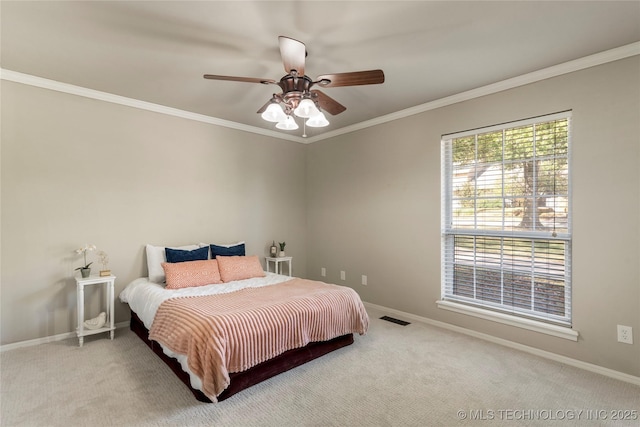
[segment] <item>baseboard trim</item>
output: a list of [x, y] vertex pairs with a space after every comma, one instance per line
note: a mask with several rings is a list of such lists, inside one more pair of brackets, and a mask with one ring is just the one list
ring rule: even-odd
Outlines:
[[[2, 352], [20, 348], [29, 347], [52, 342], [60, 341], [71, 338], [78, 338], [75, 331], [35, 339], [22, 341], [14, 343], [4, 345], [0, 346], [0, 353]], [[129, 328], [129, 321], [115, 323], [116, 330], [119, 328]]]
[[493, 336], [443, 322], [423, 317], [367, 302], [364, 302], [365, 307], [388, 313], [416, 321], [467, 335], [507, 347], [518, 350], [571, 366], [618, 380], [640, 386], [640, 377], [628, 374], [614, 370], [554, 353]]
[[[387, 312], [398, 316], [467, 335], [535, 355], [581, 369], [625, 382], [640, 386], [640, 377], [635, 376], [597, 365], [575, 359], [493, 336], [457, 326], [378, 305], [366, 302], [364, 302], [365, 307]], [[62, 334], [8, 344], [0, 346], [0, 352], [58, 341], [76, 337], [75, 331]], [[116, 328], [128, 328], [130, 322], [126, 321], [115, 324]]]

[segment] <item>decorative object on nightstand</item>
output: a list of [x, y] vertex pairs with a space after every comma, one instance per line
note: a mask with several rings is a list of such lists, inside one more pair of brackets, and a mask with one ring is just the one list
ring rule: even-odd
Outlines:
[[107, 253], [101, 250], [97, 252], [97, 257], [98, 255], [99, 261], [103, 267], [99, 274], [102, 277], [109, 276], [111, 275], [111, 271], [107, 268], [109, 260], [108, 255]]
[[[110, 332], [110, 337], [113, 341], [115, 328], [114, 319], [114, 287], [116, 277], [112, 275], [104, 277], [92, 276], [87, 278], [77, 277], [75, 278], [77, 286], [77, 335], [79, 339], [79, 346], [82, 348], [85, 336], [106, 332]], [[106, 285], [105, 290], [105, 296], [106, 310], [100, 312], [100, 314], [96, 317], [85, 321], [85, 297], [84, 295], [85, 287], [94, 285]]]
[[84, 327], [90, 330], [93, 330], [101, 328], [105, 325], [106, 321], [106, 312], [101, 312], [97, 317], [84, 321]]
[[75, 254], [82, 254], [84, 261], [84, 265], [75, 269], [76, 270], [80, 270], [82, 278], [86, 278], [90, 276], [90, 270], [91, 272], [90, 266], [93, 262], [87, 263], [87, 257], [86, 259], [87, 252], [96, 250], [96, 246], [94, 245], [85, 244], [85, 246], [75, 250]]
[[280, 251], [278, 255], [280, 257], [285, 257], [285, 253], [284, 251], [286, 243], [284, 242], [279, 242]]
[[277, 252], [278, 250], [276, 246], [275, 241], [273, 241], [272, 246], [270, 248], [270, 257], [275, 257], [277, 256]]
[[288, 266], [288, 276], [292, 276], [292, 257], [290, 256], [288, 257], [284, 256], [282, 257], [269, 257], [265, 258], [266, 262], [266, 271], [269, 272], [270, 270], [270, 263], [274, 263], [274, 273], [278, 274], [282, 274], [282, 266], [279, 264], [287, 262]]

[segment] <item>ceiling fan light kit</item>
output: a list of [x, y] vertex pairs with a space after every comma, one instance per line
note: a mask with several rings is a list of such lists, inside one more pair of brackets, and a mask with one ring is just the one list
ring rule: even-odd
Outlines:
[[299, 127], [295, 121], [292, 116], [287, 116], [285, 120], [281, 121], [276, 124], [276, 128], [283, 130], [295, 130], [299, 128]]
[[303, 98], [298, 105], [294, 110], [294, 114], [299, 117], [304, 118], [309, 118], [316, 115], [320, 113], [319, 109], [318, 109], [313, 101], [309, 98]]
[[286, 120], [287, 116], [282, 109], [277, 103], [270, 103], [266, 109], [261, 116], [264, 120], [271, 122], [280, 122]]
[[311, 117], [306, 121], [306, 125], [310, 127], [324, 127], [329, 125], [329, 123], [325, 116], [322, 112], [320, 112], [316, 115]]
[[384, 74], [382, 70], [374, 70], [320, 75], [315, 82], [304, 73], [306, 52], [306, 46], [300, 41], [284, 36], [279, 36], [279, 46], [284, 67], [287, 74], [278, 81], [268, 79], [204, 74], [205, 79], [221, 80], [278, 85], [283, 91], [279, 94], [275, 94], [258, 112], [264, 120], [277, 123], [275, 128], [283, 130], [296, 130], [298, 126], [291, 114], [307, 119], [305, 124], [311, 127], [321, 127], [328, 126], [329, 122], [321, 110], [336, 115], [346, 110], [344, 106], [322, 92], [310, 89], [315, 85], [323, 87], [334, 87], [379, 84], [384, 83]]

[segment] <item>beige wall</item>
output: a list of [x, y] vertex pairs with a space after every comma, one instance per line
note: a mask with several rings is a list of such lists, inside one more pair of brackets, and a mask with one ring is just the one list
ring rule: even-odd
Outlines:
[[[305, 175], [305, 146], [300, 144], [14, 83], [2, 81], [1, 188], [1, 344], [50, 336], [75, 330], [75, 294], [74, 269], [83, 263], [72, 251], [86, 242], [95, 244], [109, 254], [111, 271], [117, 276], [116, 293], [132, 280], [146, 274], [145, 244], [178, 245], [195, 242], [220, 243], [246, 240], [248, 253], [263, 256], [274, 239], [287, 242], [287, 252], [295, 257], [294, 274], [305, 275], [306, 244]], [[128, 307], [117, 302], [116, 321], [128, 320]]]
[[[312, 144], [307, 153], [308, 276], [351, 286], [368, 302], [471, 329], [640, 377], [640, 58], [634, 57], [442, 108]], [[435, 303], [440, 297], [440, 138], [443, 134], [561, 111], [573, 109], [573, 140], [572, 145], [574, 228], [573, 253], [573, 325], [580, 333], [579, 342], [574, 342], [438, 309]], [[616, 324], [633, 326], [635, 344], [629, 345], [616, 342]], [[368, 286], [360, 285], [362, 274], [368, 275]], [[320, 267], [327, 267], [327, 278], [320, 278]], [[340, 281], [339, 270], [346, 271], [347, 281]]]
[[[75, 329], [75, 293], [72, 270], [81, 263], [72, 250], [88, 241], [109, 252], [118, 292], [132, 279], [146, 274], [144, 244], [184, 244], [197, 241], [214, 242], [247, 241], [248, 252], [263, 255], [272, 239], [287, 241], [287, 253], [295, 257], [294, 274], [352, 286], [368, 302], [482, 332], [640, 377], [640, 58], [634, 57], [428, 112], [319, 142], [308, 146], [9, 82], [2, 81], [1, 212], [1, 244], [0, 333], [4, 344], [69, 332]], [[442, 134], [569, 109], [573, 110], [573, 189], [574, 217], [573, 296], [574, 324], [581, 336], [577, 343], [437, 309], [435, 302], [440, 296], [440, 138]], [[616, 324], [633, 326], [635, 345], [616, 343]], [[128, 319], [127, 306], [117, 304], [117, 322]], [[360, 275], [367, 274], [369, 286], [360, 285]], [[339, 270], [346, 270], [348, 280], [340, 281]], [[320, 267], [327, 267], [327, 278], [320, 278]]]

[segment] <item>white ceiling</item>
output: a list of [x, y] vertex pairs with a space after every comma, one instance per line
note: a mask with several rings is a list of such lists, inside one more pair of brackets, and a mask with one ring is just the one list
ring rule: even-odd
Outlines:
[[[327, 88], [321, 90], [348, 108], [337, 116], [328, 115], [330, 127], [306, 130], [309, 136], [319, 135], [504, 80], [640, 41], [640, 1], [522, 1], [500, 2], [478, 1], [339, 1], [202, 1], [36, 2], [3, 0], [0, 4], [1, 28], [1, 68], [174, 108], [266, 130], [274, 129], [273, 124], [262, 120], [256, 111], [268, 101], [277, 86], [203, 79], [205, 73], [279, 80], [285, 73], [278, 47], [279, 34], [303, 41], [307, 47], [306, 74], [313, 78], [323, 74], [383, 68], [387, 80], [381, 85]], [[301, 136], [302, 129], [292, 132]]]

